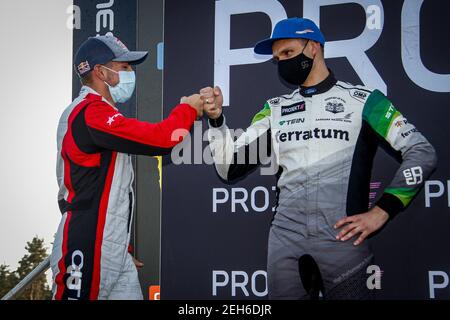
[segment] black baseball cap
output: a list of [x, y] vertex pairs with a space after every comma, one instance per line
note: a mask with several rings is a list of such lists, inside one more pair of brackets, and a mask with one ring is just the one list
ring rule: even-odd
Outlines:
[[148, 51], [131, 51], [116, 37], [111, 33], [107, 33], [106, 35], [91, 37], [81, 44], [75, 56], [74, 64], [75, 69], [79, 76], [83, 76], [92, 71], [95, 65], [108, 63], [112, 61], [121, 62], [127, 62], [132, 65], [136, 65], [144, 62], [148, 55]]

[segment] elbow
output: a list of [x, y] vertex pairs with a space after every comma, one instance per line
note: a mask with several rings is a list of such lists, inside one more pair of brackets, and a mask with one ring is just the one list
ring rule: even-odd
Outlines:
[[[438, 163], [438, 158], [437, 153], [435, 149], [428, 141], [424, 141], [411, 149], [411, 155], [414, 154], [414, 160], [424, 168], [428, 169], [429, 173], [434, 172], [437, 167]], [[403, 156], [403, 161], [405, 158]]]
[[427, 172], [428, 178], [432, 174], [434, 173], [437, 168], [438, 164], [438, 158], [437, 153], [434, 147], [430, 144], [426, 144], [421, 151], [419, 158], [418, 158], [420, 162], [421, 167]]

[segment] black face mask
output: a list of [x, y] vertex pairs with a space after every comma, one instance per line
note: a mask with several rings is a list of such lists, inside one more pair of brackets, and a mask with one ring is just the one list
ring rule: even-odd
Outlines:
[[309, 75], [312, 69], [314, 59], [312, 59], [303, 54], [303, 53], [309, 41], [309, 39], [304, 48], [300, 54], [292, 58], [286, 60], [278, 61], [278, 70], [280, 77], [290, 84], [294, 85], [299, 86], [305, 82]]

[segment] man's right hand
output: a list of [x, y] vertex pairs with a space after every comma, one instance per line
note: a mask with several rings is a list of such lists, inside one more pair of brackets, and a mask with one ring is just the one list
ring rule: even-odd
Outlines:
[[182, 97], [180, 103], [183, 103], [188, 104], [194, 109], [197, 111], [197, 118], [201, 118], [203, 116], [204, 102], [204, 98], [199, 94], [193, 94], [192, 96], [186, 97], [187, 96]]
[[201, 89], [200, 93], [203, 98], [205, 103], [204, 107], [204, 111], [209, 118], [214, 120], [220, 117], [222, 113], [223, 97], [220, 87], [216, 86], [215, 88], [209, 87]]

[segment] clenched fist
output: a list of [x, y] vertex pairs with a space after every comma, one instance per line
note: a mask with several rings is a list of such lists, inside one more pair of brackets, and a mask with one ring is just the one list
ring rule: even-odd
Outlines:
[[201, 118], [203, 116], [204, 102], [204, 98], [199, 94], [193, 94], [192, 96], [186, 97], [187, 96], [182, 97], [180, 103], [183, 103], [188, 104], [197, 111], [197, 118]]
[[199, 91], [204, 100], [204, 111], [209, 118], [214, 120], [220, 117], [222, 113], [223, 97], [221, 90], [217, 85], [215, 88], [209, 87], [204, 88]]

